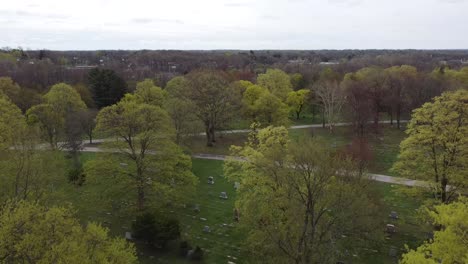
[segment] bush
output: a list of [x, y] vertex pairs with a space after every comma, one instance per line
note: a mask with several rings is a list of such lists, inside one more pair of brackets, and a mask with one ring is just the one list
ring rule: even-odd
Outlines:
[[180, 256], [185, 257], [187, 256], [188, 251], [192, 249], [190, 245], [187, 241], [181, 241], [180, 244], [179, 248], [179, 252]]
[[71, 182], [80, 186], [84, 183], [85, 179], [85, 174], [82, 166], [74, 166], [73, 168], [68, 171], [68, 180]]
[[202, 259], [204, 254], [203, 250], [198, 246], [197, 246], [193, 252], [189, 257], [191, 260], [197, 260], [197, 261]]
[[136, 221], [132, 225], [133, 234], [136, 239], [144, 241], [152, 246], [160, 248], [164, 248], [169, 241], [174, 240], [180, 237], [180, 229], [179, 222], [175, 219], [168, 218], [162, 215], [157, 215], [147, 212], [137, 216]]

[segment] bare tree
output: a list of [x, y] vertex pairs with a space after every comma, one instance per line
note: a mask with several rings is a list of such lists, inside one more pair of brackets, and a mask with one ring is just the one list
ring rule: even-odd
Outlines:
[[327, 120], [330, 132], [333, 132], [336, 123], [344, 102], [344, 94], [342, 89], [340, 85], [337, 81], [328, 81], [324, 82], [321, 82], [314, 86], [313, 88], [316, 95], [321, 102], [326, 120]]

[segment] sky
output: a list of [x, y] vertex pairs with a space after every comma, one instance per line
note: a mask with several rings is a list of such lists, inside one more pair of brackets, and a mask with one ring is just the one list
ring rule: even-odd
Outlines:
[[0, 0], [0, 47], [21, 47], [25, 49], [74, 50], [115, 49], [181, 49], [185, 50], [236, 49], [435, 49], [468, 49], [468, 0], [255, 0], [60, 0]]

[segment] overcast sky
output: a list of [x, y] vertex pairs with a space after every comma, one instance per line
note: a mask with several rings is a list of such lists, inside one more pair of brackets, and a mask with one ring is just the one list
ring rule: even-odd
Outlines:
[[255, 0], [71, 0], [0, 0], [0, 46], [61, 50], [78, 49], [82, 50], [99, 49], [349, 49], [404, 49], [408, 48], [421, 49], [468, 49], [468, 0]]

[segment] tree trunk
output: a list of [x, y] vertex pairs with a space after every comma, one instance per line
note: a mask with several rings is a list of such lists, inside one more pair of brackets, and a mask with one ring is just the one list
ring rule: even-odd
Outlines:
[[139, 211], [143, 211], [144, 210], [145, 202], [145, 195], [144, 190], [145, 180], [143, 176], [143, 171], [139, 163], [137, 161], [137, 207]]
[[296, 111], [296, 120], [299, 120], [300, 118], [300, 112], [298, 111]]
[[400, 129], [400, 120], [401, 112], [401, 108], [398, 104], [396, 114], [397, 125], [397, 128]]
[[390, 123], [392, 127], [393, 125], [393, 110], [390, 110], [389, 114], [390, 116]]
[[210, 147], [214, 146], [213, 145], [213, 143], [211, 139], [211, 134], [209, 125], [205, 125], [205, 130], [207, 142], [207, 146]]
[[442, 203], [447, 203], [447, 193], [446, 189], [448, 181], [446, 177], [442, 178], [441, 183], [441, 199]]
[[214, 142], [212, 143], [216, 142], [215, 135], [215, 130], [213, 125], [211, 125], [210, 128], [210, 132], [211, 142]]
[[325, 128], [325, 112], [323, 109], [322, 114], [322, 128]]

